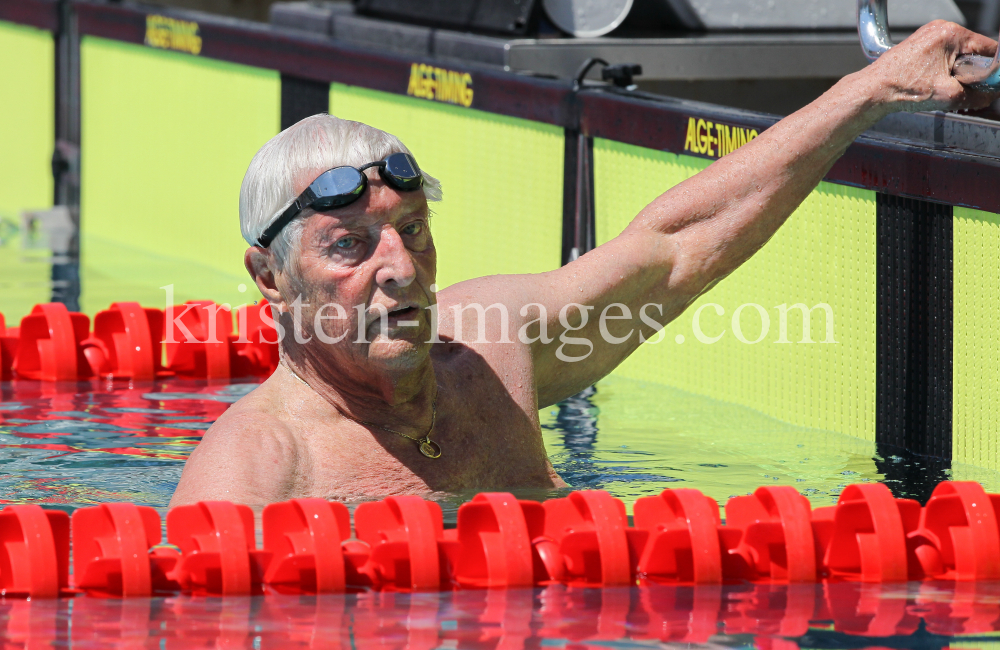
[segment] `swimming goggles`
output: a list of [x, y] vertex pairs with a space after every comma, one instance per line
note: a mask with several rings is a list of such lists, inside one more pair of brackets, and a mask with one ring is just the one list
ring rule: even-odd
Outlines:
[[333, 168], [321, 173], [278, 218], [266, 228], [257, 241], [258, 246], [266, 248], [287, 224], [306, 209], [322, 212], [348, 205], [358, 200], [368, 187], [368, 179], [364, 171], [372, 167], [377, 167], [381, 178], [389, 185], [401, 191], [415, 191], [423, 186], [423, 177], [413, 156], [408, 153], [393, 153], [380, 161], [369, 163], [358, 168], [347, 166]]

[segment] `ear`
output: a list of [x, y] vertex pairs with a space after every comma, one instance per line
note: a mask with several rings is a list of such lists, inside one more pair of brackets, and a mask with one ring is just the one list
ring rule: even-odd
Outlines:
[[244, 265], [264, 298], [280, 313], [287, 311], [287, 306], [276, 284], [276, 274], [273, 268], [274, 261], [272, 253], [267, 249], [257, 246], [252, 246], [244, 253]]

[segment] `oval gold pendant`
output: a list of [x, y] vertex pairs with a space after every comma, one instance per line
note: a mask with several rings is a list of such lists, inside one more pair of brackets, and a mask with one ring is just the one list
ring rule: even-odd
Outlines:
[[436, 443], [430, 440], [425, 440], [420, 443], [419, 448], [420, 452], [426, 457], [433, 459], [436, 459], [440, 457], [442, 453], [440, 446]]

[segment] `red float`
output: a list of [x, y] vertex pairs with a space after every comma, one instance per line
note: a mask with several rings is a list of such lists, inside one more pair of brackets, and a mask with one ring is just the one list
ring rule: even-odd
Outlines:
[[945, 481], [938, 484], [920, 515], [919, 526], [908, 534], [908, 546], [912, 556], [910, 560], [910, 578], [929, 578], [956, 580], [1000, 580], [1000, 528], [991, 498], [978, 483]]
[[70, 533], [69, 516], [62, 511], [44, 510], [36, 505], [10, 505], [0, 511], [0, 595], [36, 598], [55, 598], [69, 586], [69, 567]]
[[545, 511], [545, 535], [556, 543], [565, 564], [565, 582], [599, 586], [613, 586], [634, 584], [640, 555], [649, 535], [648, 531], [629, 528], [624, 504], [601, 489], [572, 492], [567, 498], [548, 500], [542, 504]]
[[216, 379], [228, 379], [231, 375], [231, 338], [233, 327], [232, 315], [229, 309], [210, 301], [189, 301], [183, 305], [168, 307], [165, 314], [165, 346], [168, 369], [180, 375]]
[[235, 337], [231, 337], [231, 345], [234, 355], [231, 361], [233, 376], [238, 377], [254, 375], [269, 375], [277, 368], [279, 356], [278, 333], [271, 315], [270, 303], [263, 301], [257, 305], [244, 305], [236, 311], [237, 333]]
[[270, 553], [256, 550], [253, 513], [248, 506], [221, 501], [204, 501], [197, 504], [174, 507], [167, 515], [168, 542], [180, 548], [182, 556], [171, 576], [183, 589], [220, 595], [246, 595], [260, 591]]
[[98, 312], [95, 317], [93, 335], [83, 342], [84, 353], [94, 374], [143, 381], [148, 381], [167, 374], [162, 365], [162, 343], [164, 332], [164, 313], [158, 309], [144, 308], [134, 302], [118, 302], [111, 305], [109, 309]]
[[823, 577], [836, 578], [866, 582], [902, 582], [908, 579], [906, 533], [917, 528], [921, 509], [918, 502], [907, 499], [894, 499], [888, 487], [881, 483], [851, 484], [842, 491], [836, 506], [816, 509], [812, 514], [814, 533], [818, 541], [818, 550], [822, 552]]
[[356, 537], [370, 547], [369, 570], [365, 572], [372, 576], [378, 586], [385, 588], [425, 591], [451, 589], [451, 562], [457, 547], [457, 541], [445, 539], [440, 505], [414, 496], [393, 496], [382, 501], [359, 504], [354, 515]]
[[694, 489], [666, 489], [658, 497], [645, 497], [637, 500], [634, 507], [634, 522], [636, 527], [649, 531], [650, 538], [641, 557], [638, 568], [640, 576], [653, 580], [702, 584], [720, 584], [723, 579], [720, 531], [732, 534], [732, 546], [739, 538], [739, 531], [729, 531], [721, 528], [718, 506], [715, 501]]
[[[814, 537], [810, 519], [810, 503], [791, 486], [767, 486], [758, 488], [753, 495], [731, 498], [726, 505], [726, 528], [741, 529], [743, 533], [736, 548], [728, 551], [730, 559], [740, 558], [740, 562], [724, 562], [727, 578], [740, 578], [752, 580], [769, 580], [773, 582], [816, 582], [816, 558]], [[731, 567], [742, 569], [734, 572]]]
[[[456, 575], [457, 583], [464, 587], [488, 588], [499, 587], [529, 587], [536, 583], [535, 563], [542, 560], [533, 556], [532, 540], [541, 537], [544, 531], [545, 511], [540, 502], [520, 501], [510, 493], [481, 493], [458, 509], [457, 536], [459, 547]], [[543, 581], [548, 575], [540, 570], [537, 581]]]
[[35, 305], [31, 313], [22, 319], [20, 329], [14, 368], [18, 376], [23, 378], [49, 381], [75, 381], [93, 376], [83, 351], [81, 344], [89, 335], [89, 318], [84, 314], [68, 311], [65, 305], [57, 303]]
[[264, 579], [265, 583], [280, 590], [307, 593], [341, 593], [345, 591], [345, 560], [341, 544], [350, 537], [351, 532], [349, 511], [343, 504], [330, 502], [320, 499], [297, 499], [287, 502], [271, 504], [264, 508], [262, 518], [264, 551], [271, 555], [271, 561]]
[[74, 580], [76, 588], [117, 596], [151, 596], [155, 581], [160, 588], [169, 588], [162, 570], [156, 571], [157, 561], [150, 558], [149, 549], [161, 542], [161, 520], [155, 509], [126, 503], [108, 503], [95, 507], [77, 509], [72, 516], [72, 529]]

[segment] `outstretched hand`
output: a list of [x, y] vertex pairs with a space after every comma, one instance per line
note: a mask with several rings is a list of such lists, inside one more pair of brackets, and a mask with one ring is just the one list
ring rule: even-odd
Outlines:
[[898, 111], [958, 110], [984, 108], [999, 96], [1000, 92], [994, 93], [982, 92], [963, 85], [952, 76], [952, 70], [958, 57], [964, 54], [975, 54], [992, 58], [997, 50], [997, 42], [950, 22], [937, 20], [922, 27], [905, 40], [882, 55], [868, 70], [875, 78], [881, 90], [881, 99], [886, 106]]

